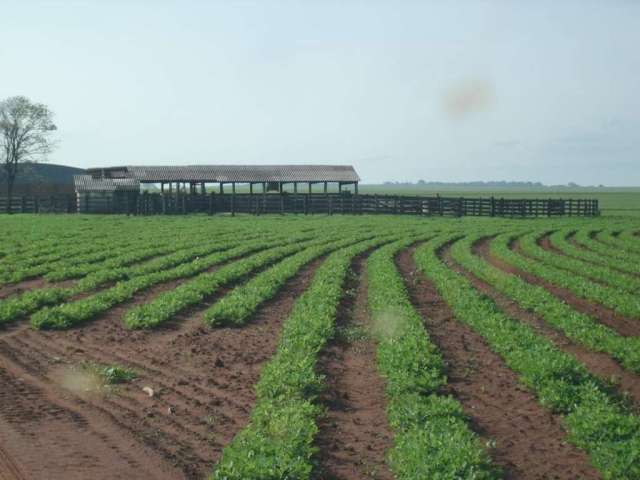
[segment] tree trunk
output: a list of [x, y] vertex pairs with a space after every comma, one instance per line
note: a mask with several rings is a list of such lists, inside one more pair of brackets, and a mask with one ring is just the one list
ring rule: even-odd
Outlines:
[[13, 178], [10, 174], [7, 178], [7, 203], [6, 208], [7, 214], [11, 214], [12, 210], [11, 206], [12, 204], [13, 190], [15, 178]]

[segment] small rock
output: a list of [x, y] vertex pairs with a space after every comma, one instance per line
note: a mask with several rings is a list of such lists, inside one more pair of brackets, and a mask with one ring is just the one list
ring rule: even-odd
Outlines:
[[174, 411], [172, 407], [170, 406], [169, 405], [167, 412], [168, 410], [168, 414], [171, 415], [175, 412]]
[[219, 368], [224, 367], [224, 365], [223, 361], [219, 358], [217, 358], [215, 362], [215, 366]]
[[146, 386], [141, 389], [150, 397], [153, 397], [154, 395], [154, 390], [150, 387]]

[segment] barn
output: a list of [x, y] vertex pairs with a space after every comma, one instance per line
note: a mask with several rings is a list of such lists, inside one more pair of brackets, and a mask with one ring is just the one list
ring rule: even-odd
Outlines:
[[353, 186], [354, 193], [358, 194], [358, 185], [360, 178], [352, 166], [340, 165], [195, 165], [191, 166], [130, 166], [87, 169], [87, 173], [96, 181], [125, 180], [134, 180], [142, 184], [151, 184], [158, 185], [162, 193], [205, 193], [208, 186], [215, 185], [223, 194], [226, 185], [235, 193], [236, 185], [243, 184], [248, 185], [251, 194], [256, 187], [262, 192], [277, 192], [282, 193], [286, 186], [291, 186], [296, 194], [300, 187], [311, 193], [313, 185], [321, 184], [325, 193], [330, 185], [336, 185], [339, 193], [345, 186]]

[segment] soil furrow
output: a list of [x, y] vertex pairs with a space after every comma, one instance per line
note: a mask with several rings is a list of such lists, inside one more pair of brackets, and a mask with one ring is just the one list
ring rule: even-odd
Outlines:
[[[103, 321], [88, 323], [79, 328], [62, 331], [34, 331], [26, 329], [0, 341], [0, 353], [18, 367], [28, 369], [45, 384], [54, 381], [58, 369], [64, 370], [85, 360], [126, 365], [138, 370], [140, 376], [130, 384], [121, 386], [113, 395], [85, 397], [69, 394], [72, 400], [88, 418], [106, 418], [111, 428], [127, 431], [119, 434], [142, 448], [151, 450], [150, 455], [164, 458], [175, 467], [167, 478], [201, 478], [208, 473], [224, 447], [247, 422], [255, 399], [253, 388], [262, 366], [272, 355], [277, 345], [278, 334], [296, 299], [308, 286], [315, 270], [324, 259], [319, 259], [305, 267], [277, 293], [273, 299], [262, 306], [244, 327], [211, 329], [201, 324], [199, 308], [168, 328], [145, 331], [129, 331], [121, 325], [122, 313], [132, 305], [147, 301], [158, 291], [152, 288], [128, 303], [112, 309], [102, 316]], [[142, 385], [154, 388], [154, 397], [148, 397], [142, 390]], [[176, 286], [166, 284], [158, 287], [164, 291]], [[218, 291], [217, 299], [229, 288]]]
[[[552, 294], [566, 303], [579, 312], [596, 318], [602, 323], [615, 331], [620, 335], [625, 336], [640, 336], [640, 322], [634, 320], [621, 315], [610, 309], [600, 304], [589, 301], [578, 296], [569, 290], [553, 284], [525, 271], [519, 269], [508, 263], [497, 258], [490, 253], [490, 246], [491, 238], [485, 238], [475, 244], [473, 248], [473, 253], [479, 256], [492, 265], [504, 271], [518, 276], [529, 283], [543, 287]], [[517, 250], [517, 241], [511, 247]]]
[[533, 313], [523, 309], [514, 301], [498, 291], [492, 286], [474, 275], [459, 264], [451, 256], [449, 250], [445, 249], [443, 253], [443, 258], [452, 269], [465, 276], [478, 291], [492, 299], [501, 310], [511, 317], [534, 328], [538, 334], [545, 336], [559, 349], [573, 356], [587, 367], [589, 371], [606, 382], [614, 381], [621, 393], [627, 393], [640, 407], [640, 377], [635, 374], [624, 369], [609, 354], [592, 351], [568, 338], [560, 331], [547, 324], [544, 319]]
[[23, 478], [74, 479], [98, 478], [103, 479], [130, 478], [171, 478], [170, 467], [160, 458], [151, 457], [148, 452], [130, 442], [120, 430], [98, 418], [85, 417], [57, 392], [55, 386], [46, 384], [18, 367], [3, 356], [0, 360], [0, 396], [3, 407], [0, 411], [0, 441], [5, 449], [11, 448], [14, 460], [23, 467]]
[[493, 461], [504, 470], [506, 479], [524, 480], [550, 478], [559, 479], [600, 478], [599, 474], [589, 465], [589, 460], [585, 453], [567, 443], [566, 436], [560, 418], [540, 406], [534, 395], [518, 382], [518, 378], [490, 348], [481, 336], [455, 318], [450, 308], [439, 295], [433, 284], [417, 271], [412, 257], [413, 249], [402, 252], [397, 258], [397, 265], [405, 280], [413, 304], [423, 317], [430, 336], [441, 352], [446, 365], [448, 381], [445, 393], [452, 394], [461, 404], [466, 414], [470, 417], [472, 428], [486, 441], [493, 445], [490, 451]]
[[353, 272], [345, 286], [345, 295], [339, 307], [336, 323], [336, 336], [319, 355], [318, 370], [326, 376], [327, 388], [320, 399], [327, 409], [326, 414], [318, 422], [319, 431], [316, 442], [320, 449], [319, 470], [323, 479], [339, 479], [346, 480], [366, 478], [377, 479], [393, 479], [385, 463], [385, 454], [392, 446], [392, 433], [386, 421], [384, 383], [376, 369], [376, 346], [368, 333], [369, 320], [367, 310], [367, 287], [364, 255], [353, 263]]

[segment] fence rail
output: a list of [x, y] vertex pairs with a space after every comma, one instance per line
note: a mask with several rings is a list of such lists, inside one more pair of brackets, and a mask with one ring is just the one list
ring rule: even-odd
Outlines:
[[[87, 203], [87, 199], [80, 200], [74, 195], [57, 195], [41, 197], [24, 196], [12, 198], [11, 213], [73, 213], [79, 211], [83, 213], [123, 213], [141, 215], [201, 213], [216, 214], [220, 213], [277, 214], [291, 213], [304, 214], [396, 214], [430, 216], [548, 217], [555, 216], [596, 216], [600, 214], [598, 199], [522, 199], [449, 197], [433, 196], [429, 197], [411, 196], [323, 194], [222, 194], [216, 193], [204, 194], [161, 194], [135, 193], [107, 201], [101, 201], [99, 209], [92, 209], [93, 203]], [[7, 212], [7, 197], [0, 197], [0, 212]]]
[[567, 216], [599, 216], [598, 200], [586, 199], [525, 199], [446, 197], [435, 196], [431, 197], [376, 195], [307, 194], [234, 194], [177, 195], [143, 194], [138, 196], [136, 202], [136, 213], [144, 215], [163, 214], [179, 214], [195, 212], [212, 214], [227, 213], [272, 214], [276, 213], [321, 214], [395, 214], [431, 216], [457, 216], [532, 217]]

